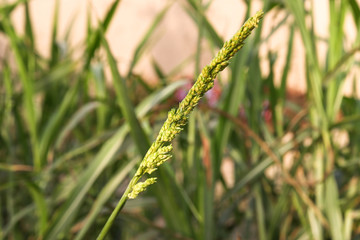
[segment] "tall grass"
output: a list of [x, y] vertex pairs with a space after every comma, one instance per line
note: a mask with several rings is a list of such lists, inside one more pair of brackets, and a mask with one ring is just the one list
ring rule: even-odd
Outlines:
[[[360, 9], [356, 0], [329, 1], [329, 34], [326, 39], [319, 38], [314, 30], [314, 13], [310, 3], [306, 9], [302, 0], [271, 1], [263, 0], [264, 13], [285, 12], [284, 19], [265, 37], [262, 24], [230, 64], [228, 78], [220, 77], [221, 97], [212, 105], [214, 95], [209, 95], [190, 116], [188, 125], [174, 142], [173, 159], [159, 168], [157, 175], [158, 181], [136, 199], [129, 201], [116, 220], [107, 239], [360, 239], [359, 219], [360, 107], [359, 97], [356, 92], [359, 82], [355, 75], [352, 94], [344, 97], [344, 81], [358, 65], [357, 54], [360, 48]], [[0, 158], [0, 239], [94, 239], [99, 233], [166, 117], [166, 113], [176, 104], [174, 94], [189, 85], [187, 81], [173, 82], [174, 74], [182, 65], [166, 75], [155, 61], [153, 65], [162, 85], [152, 87], [133, 71], [153, 38], [153, 34], [172, 6], [168, 5], [159, 13], [137, 46], [128, 71], [123, 75], [119, 73], [105, 36], [122, 1], [114, 1], [103, 18], [94, 24], [88, 16], [88, 28], [84, 51], [80, 58], [74, 58], [72, 49], [62, 48], [60, 43], [69, 41], [58, 37], [58, 7], [54, 11], [49, 58], [42, 57], [35, 48], [36, 38], [28, 1], [21, 0], [0, 5], [0, 30], [8, 42], [8, 47], [1, 59]], [[199, 28], [197, 52], [191, 60], [196, 67], [195, 76], [200, 69], [201, 42], [206, 40], [214, 51], [222, 46], [223, 40], [211, 24], [206, 15], [210, 3], [193, 0], [181, 1], [183, 9]], [[274, 73], [278, 58], [273, 52], [268, 55], [270, 74], [264, 74], [260, 64], [259, 49], [282, 25], [289, 29], [286, 62], [280, 75], [280, 85], [275, 84]], [[305, 72], [308, 91], [298, 100], [286, 90], [294, 48], [294, 38], [298, 33], [306, 52]], [[355, 41], [350, 48], [345, 45], [347, 39], [344, 30], [347, 15], [356, 24]], [[20, 6], [24, 7], [24, 35], [15, 30], [11, 15]], [[321, 61], [317, 53], [319, 42], [327, 46], [326, 61]], [[247, 1], [246, 19], [254, 11], [252, 1]], [[132, 97], [140, 87], [145, 94], [137, 101]], [[227, 163], [232, 167], [226, 172], [221, 170]], [[110, 77], [104, 73], [108, 66], [110, 70]], [[107, 84], [107, 78], [112, 78], [111, 84]]]

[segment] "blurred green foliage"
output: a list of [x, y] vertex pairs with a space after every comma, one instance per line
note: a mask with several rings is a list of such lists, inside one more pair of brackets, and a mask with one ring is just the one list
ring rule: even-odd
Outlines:
[[[309, 0], [306, 9], [303, 0], [263, 0], [264, 14], [285, 12], [283, 19], [266, 37], [261, 25], [230, 64], [227, 79], [219, 79], [219, 94], [208, 95], [208, 101], [203, 101], [191, 116], [185, 130], [174, 142], [173, 159], [159, 168], [158, 182], [138, 198], [127, 203], [107, 239], [360, 239], [360, 198], [359, 194], [360, 146], [360, 101], [355, 90], [359, 82], [355, 75], [352, 95], [344, 96], [342, 89], [345, 79], [358, 64], [355, 55], [360, 50], [360, 9], [357, 0], [329, 0], [329, 34], [326, 39], [319, 38], [314, 31], [314, 14]], [[177, 104], [175, 95], [187, 85], [187, 81], [174, 81], [175, 73], [165, 74], [155, 61], [153, 66], [161, 84], [152, 87], [133, 70], [147, 49], [155, 31], [172, 6], [168, 5], [159, 13], [138, 45], [127, 73], [121, 76], [115, 65], [115, 59], [108, 46], [105, 34], [121, 1], [114, 1], [101, 21], [94, 28], [89, 16], [85, 47], [81, 57], [77, 59], [73, 56], [73, 49], [66, 48], [69, 39], [58, 39], [58, 7], [54, 9], [50, 57], [46, 58], [37, 53], [28, 0], [20, 0], [0, 5], [0, 34], [5, 36], [10, 46], [0, 60], [0, 239], [94, 239], [101, 229], [165, 119], [169, 109]], [[199, 60], [203, 50], [199, 43], [205, 39], [213, 49], [221, 48], [223, 41], [206, 17], [206, 12], [212, 1], [205, 4], [196, 0], [178, 1], [185, 11], [198, 27], [198, 47], [192, 59], [197, 69], [201, 68]], [[260, 65], [259, 46], [277, 32], [281, 25], [289, 28], [287, 59], [282, 69], [280, 86], [274, 83], [274, 66], [278, 59], [272, 52], [268, 55], [270, 74], [264, 74]], [[286, 89], [294, 46], [295, 33], [300, 34], [306, 53], [306, 67], [307, 93], [296, 97]], [[344, 30], [346, 16], [350, 16], [356, 27], [355, 40], [350, 49], [345, 47], [346, 36]], [[11, 19], [12, 12], [21, 6], [24, 12], [24, 34], [18, 34]], [[316, 53], [319, 41], [327, 46], [326, 62], [320, 61]], [[254, 10], [252, 1], [248, 0], [245, 20]], [[111, 75], [107, 76], [104, 69], [111, 65]], [[225, 165], [231, 166], [226, 173], [220, 169]], [[139, 88], [144, 93], [139, 97], [134, 97]], [[178, 72], [182, 65], [172, 71]]]

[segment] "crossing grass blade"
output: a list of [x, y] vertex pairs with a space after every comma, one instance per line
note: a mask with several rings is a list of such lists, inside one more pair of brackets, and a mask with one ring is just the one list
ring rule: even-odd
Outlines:
[[25, 24], [25, 35], [30, 45], [30, 49], [32, 49], [33, 51], [35, 44], [35, 40], [33, 32], [33, 28], [31, 19], [30, 12], [29, 2], [27, 1], [24, 2]]
[[59, 57], [59, 49], [57, 45], [58, 24], [59, 20], [59, 0], [56, 0], [55, 3], [55, 7], [54, 9], [52, 30], [51, 39], [50, 51], [51, 57], [50, 62], [50, 66], [52, 66], [56, 65], [57, 62]]
[[106, 40], [104, 35], [101, 35], [101, 40], [106, 52], [108, 61], [111, 71], [116, 94], [117, 96], [117, 100], [126, 121], [129, 125], [131, 134], [141, 155], [145, 155], [147, 151], [150, 144], [148, 139], [136, 116], [134, 109], [129, 97], [125, 80], [120, 74], [114, 57], [110, 50], [109, 46]]
[[17, 65], [24, 93], [24, 99], [23, 103], [25, 107], [27, 127], [30, 133], [31, 143], [33, 150], [33, 159], [35, 168], [37, 171], [40, 170], [43, 164], [40, 157], [38, 143], [39, 145], [36, 114], [34, 103], [34, 91], [33, 80], [30, 76], [27, 67], [28, 63], [26, 60], [28, 56], [24, 56], [25, 52], [21, 51], [21, 44], [25, 44], [21, 40], [16, 34], [15, 30], [8, 18], [4, 18], [2, 22], [3, 26], [5, 32], [9, 38], [11, 46], [15, 56], [15, 60]]
[[[47, 203], [43, 193], [41, 189], [32, 182], [28, 181], [25, 181], [25, 185], [30, 193], [37, 207], [36, 211], [38, 215], [39, 221], [38, 226], [35, 226], [38, 228], [37, 233], [39, 238], [43, 238], [42, 237], [45, 232], [48, 222], [49, 216]], [[42, 207], [40, 209], [39, 205], [40, 206]]]
[[220, 48], [224, 45], [224, 41], [218, 34], [211, 24], [208, 19], [204, 14], [204, 11], [201, 10], [199, 4], [197, 4], [196, 0], [187, 0], [188, 6], [189, 7], [185, 6], [184, 7], [189, 15], [196, 23], [199, 18], [201, 18], [202, 23], [208, 35], [208, 37], [211, 41], [216, 47]]
[[89, 102], [77, 110], [70, 119], [70, 121], [63, 125], [61, 133], [58, 136], [55, 145], [59, 147], [63, 145], [66, 137], [68, 137], [68, 136], [80, 122], [88, 117], [89, 113], [90, 113], [100, 107], [98, 102]]
[[94, 84], [96, 87], [96, 97], [100, 103], [101, 104], [97, 110], [96, 114], [97, 118], [97, 132], [99, 133], [105, 130], [109, 125], [110, 120], [109, 122], [110, 111], [109, 106], [106, 105], [110, 102], [110, 100], [107, 94], [107, 89], [105, 79], [104, 66], [100, 63], [96, 63], [98, 64], [94, 64], [91, 68]]
[[158, 26], [161, 22], [165, 16], [172, 4], [170, 3], [165, 6], [163, 10], [159, 12], [148, 29], [139, 43], [136, 48], [133, 55], [132, 60], [130, 63], [130, 65], [126, 79], [127, 78], [129, 78], [133, 72], [133, 70], [135, 66], [141, 58], [149, 44], [150, 44], [150, 40]]
[[113, 18], [116, 11], [121, 0], [115, 0], [111, 5], [108, 10], [105, 14], [105, 16], [102, 22], [100, 22], [100, 26], [95, 30], [89, 32], [89, 35], [87, 39], [87, 45], [86, 58], [85, 63], [83, 68], [87, 70], [90, 64], [90, 63], [94, 56], [95, 52], [99, 47], [101, 44], [101, 36], [106, 33], [107, 30]]
[[325, 186], [325, 193], [326, 195], [325, 200], [325, 208], [329, 219], [329, 223], [331, 227], [331, 235], [333, 239], [337, 239], [341, 240], [344, 239], [344, 231], [343, 218], [340, 207], [339, 199], [339, 195], [338, 191], [334, 177], [330, 177], [332, 178], [327, 179]]

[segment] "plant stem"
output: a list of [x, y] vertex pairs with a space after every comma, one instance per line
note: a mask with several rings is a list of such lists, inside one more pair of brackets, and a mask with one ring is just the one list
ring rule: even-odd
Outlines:
[[137, 177], [133, 177], [122, 196], [117, 205], [108, 219], [99, 235], [98, 234], [97, 240], [103, 240], [106, 236], [114, 222], [116, 218], [124, 206], [126, 202], [128, 199], [128, 195], [132, 190], [133, 187], [139, 179]]

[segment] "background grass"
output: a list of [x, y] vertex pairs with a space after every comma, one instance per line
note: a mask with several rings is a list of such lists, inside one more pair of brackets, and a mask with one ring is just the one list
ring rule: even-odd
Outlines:
[[[184, 132], [175, 140], [174, 158], [158, 170], [158, 182], [139, 198], [128, 201], [107, 239], [360, 239], [359, 181], [360, 159], [360, 102], [355, 90], [359, 82], [355, 75], [352, 95], [344, 96], [342, 90], [345, 79], [359, 63], [354, 56], [360, 50], [360, 8], [356, 0], [339, 1], [329, 0], [329, 37], [323, 40], [315, 34], [312, 6], [305, 8], [303, 0], [263, 0], [264, 13], [285, 12], [284, 18], [266, 37], [261, 24], [229, 66], [228, 79], [220, 78], [215, 90], [221, 91], [220, 99], [214, 90], [192, 115]], [[45, 58], [37, 53], [28, 1], [20, 0], [10, 4], [0, 4], [0, 30], [10, 44], [1, 60], [0, 89], [0, 215], [0, 239], [95, 239], [120, 197], [136, 166], [143, 157], [166, 117], [166, 113], [178, 101], [174, 96], [188, 85], [187, 81], [173, 81], [182, 64], [166, 75], [155, 61], [153, 67], [159, 79], [159, 85], [151, 86], [133, 71], [148, 47], [155, 31], [172, 5], [166, 6], [156, 17], [137, 47], [127, 73], [121, 76], [116, 66], [116, 60], [107, 43], [106, 32], [121, 2], [115, 0], [98, 24], [92, 23], [89, 16], [85, 49], [79, 58], [73, 57], [73, 49], [61, 48], [58, 37], [58, 8], [54, 9], [50, 57]], [[215, 52], [224, 42], [210, 23], [205, 14], [211, 3], [206, 4], [196, 0], [181, 1], [185, 11], [198, 27], [198, 46], [192, 60], [195, 65], [194, 77], [200, 69], [201, 41], [206, 41]], [[278, 57], [270, 52], [268, 56], [269, 74], [264, 74], [260, 66], [259, 47], [284, 24], [289, 30], [286, 61], [282, 71], [280, 85], [274, 84], [274, 67]], [[307, 92], [302, 96], [293, 96], [286, 88], [296, 32], [300, 34], [306, 53], [306, 68]], [[356, 40], [350, 48], [345, 47], [344, 21], [346, 16], [351, 16], [356, 26]], [[12, 11], [24, 5], [24, 34], [17, 33], [11, 18]], [[326, 61], [320, 61], [316, 53], [319, 42], [327, 46]], [[251, 15], [253, 1], [245, 1], [247, 5], [246, 19]], [[228, 163], [232, 167], [225, 174], [220, 168]], [[139, 90], [143, 93], [140, 98], [134, 96]], [[104, 74], [107, 67], [111, 70], [109, 75]], [[233, 182], [227, 180], [229, 176], [233, 176]]]

